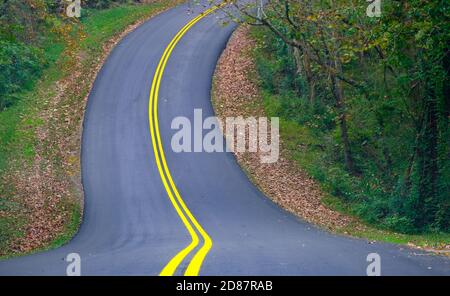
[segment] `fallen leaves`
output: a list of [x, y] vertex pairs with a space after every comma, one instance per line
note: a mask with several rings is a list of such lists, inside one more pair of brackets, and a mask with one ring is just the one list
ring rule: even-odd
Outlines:
[[[323, 194], [316, 183], [289, 158], [286, 149], [283, 145], [282, 139], [280, 139], [280, 146], [281, 156], [278, 162], [271, 164], [260, 163], [260, 153], [235, 153], [237, 160], [257, 186], [270, 198], [282, 207], [307, 221], [329, 229], [337, 229], [345, 227], [351, 223], [356, 223], [353, 218], [349, 217], [325, 207], [322, 203]], [[257, 45], [249, 36], [249, 28], [241, 26], [233, 35], [220, 59], [216, 70], [213, 91], [214, 105], [217, 115], [223, 120], [227, 117], [235, 117], [239, 116], [248, 117], [252, 116], [257, 117], [265, 116], [262, 100], [257, 83], [252, 77], [257, 77], [255, 65], [250, 52]]]

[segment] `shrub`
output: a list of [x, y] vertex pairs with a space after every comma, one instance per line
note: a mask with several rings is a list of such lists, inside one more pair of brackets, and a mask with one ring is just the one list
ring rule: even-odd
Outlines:
[[36, 79], [40, 76], [42, 71], [46, 64], [42, 50], [35, 47], [26, 45], [22, 43], [18, 43], [2, 40], [4, 41], [0, 41], [0, 110], [13, 104], [15, 99], [14, 94], [22, 89], [29, 89], [33, 84]]

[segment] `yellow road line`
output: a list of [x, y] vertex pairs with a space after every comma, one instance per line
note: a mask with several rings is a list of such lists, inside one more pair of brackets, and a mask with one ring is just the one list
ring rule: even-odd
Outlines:
[[[149, 115], [150, 129], [154, 153], [155, 153], [156, 164], [164, 186], [168, 194], [169, 198], [177, 213], [181, 218], [183, 223], [191, 236], [192, 241], [186, 248], [181, 251], [168, 263], [160, 274], [161, 275], [173, 275], [176, 270], [178, 266], [187, 255], [198, 245], [199, 239], [196, 233], [193, 229], [186, 217], [183, 213], [175, 199], [167, 183], [160, 161], [158, 153], [157, 144], [155, 137], [153, 125], [153, 100], [155, 92], [155, 88], [164, 58], [167, 54], [168, 50], [172, 45], [177, 37], [186, 29], [188, 25], [186, 25], [176, 36], [169, 45], [166, 49], [155, 73], [154, 79], [152, 85], [149, 104]], [[195, 18], [194, 20], [200, 17]]]
[[[164, 151], [160, 136], [158, 120], [158, 100], [160, 84], [164, 73], [167, 62], [172, 52], [179, 41], [190, 28], [203, 18], [218, 9], [222, 5], [207, 10], [192, 20], [182, 28], [172, 40], [165, 50], [156, 70], [153, 80], [149, 101], [149, 119], [152, 142], [156, 162], [161, 179], [171, 202], [177, 213], [191, 236], [191, 243], [172, 258], [169, 263], [165, 266], [159, 275], [173, 275], [178, 267], [187, 255], [193, 251], [199, 243], [199, 238], [191, 223], [192, 223], [204, 240], [204, 244], [196, 253], [189, 264], [184, 274], [192, 276], [198, 275], [204, 259], [212, 246], [212, 240], [192, 214], [181, 197], [174, 183], [166, 162]], [[176, 199], [173, 197], [172, 190], [175, 195]]]

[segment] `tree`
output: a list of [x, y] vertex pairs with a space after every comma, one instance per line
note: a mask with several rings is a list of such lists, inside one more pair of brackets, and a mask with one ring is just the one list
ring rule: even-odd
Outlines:
[[[348, 172], [372, 188], [382, 186], [376, 200], [362, 198], [365, 202], [384, 205], [375, 217], [395, 222], [403, 230], [449, 229], [450, 180], [449, 171], [450, 142], [449, 125], [450, 104], [449, 87], [449, 19], [450, 3], [446, 1], [395, 1], [384, 3], [380, 18], [371, 18], [366, 15], [367, 4], [363, 1], [351, 0], [340, 1], [328, 0], [280, 0], [267, 2], [263, 13], [255, 13], [255, 2], [241, 1], [231, 1], [234, 11], [239, 11], [238, 17], [233, 11], [229, 13], [236, 21], [267, 29], [288, 47], [297, 67], [297, 74], [304, 78], [308, 86], [307, 100], [311, 104], [317, 104], [316, 96], [328, 98], [322, 103], [334, 109], [335, 124], [339, 131], [342, 157], [342, 161]], [[366, 195], [375, 195], [368, 191]]]

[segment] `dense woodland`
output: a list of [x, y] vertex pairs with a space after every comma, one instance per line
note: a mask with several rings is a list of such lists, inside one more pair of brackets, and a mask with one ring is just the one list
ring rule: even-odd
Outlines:
[[270, 1], [262, 13], [252, 15], [242, 1], [235, 1], [235, 5], [245, 14], [245, 21], [255, 26], [255, 35], [260, 45], [256, 52], [258, 69], [266, 99], [266, 107], [271, 113], [307, 129], [299, 129], [299, 133], [309, 134], [312, 141], [301, 143], [297, 149], [307, 150], [302, 156], [313, 157], [308, 171], [354, 212], [369, 222], [394, 230], [409, 233], [450, 230], [450, 144], [449, 117], [450, 113], [449, 68], [450, 2], [437, 0], [382, 1], [381, 17], [367, 17], [366, 10], [369, 4], [361, 0], [286, 0]]

